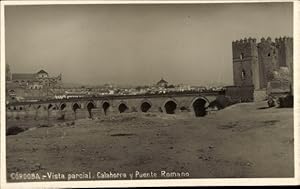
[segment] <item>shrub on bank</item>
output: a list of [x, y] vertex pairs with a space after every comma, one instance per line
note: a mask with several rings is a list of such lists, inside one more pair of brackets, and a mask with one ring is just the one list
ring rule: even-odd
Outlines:
[[6, 132], [6, 136], [13, 135], [17, 135], [17, 134], [25, 131], [26, 130], [20, 127], [15, 126], [13, 127], [8, 128]]
[[216, 100], [212, 101], [209, 106], [211, 108], [212, 108], [216, 107], [218, 110], [226, 108], [226, 107], [236, 103], [236, 102], [229, 97], [228, 97], [224, 95], [221, 95], [217, 97]]
[[293, 107], [293, 96], [291, 95], [289, 95], [285, 97], [281, 97], [278, 99], [279, 103], [279, 107], [282, 108], [289, 107]]

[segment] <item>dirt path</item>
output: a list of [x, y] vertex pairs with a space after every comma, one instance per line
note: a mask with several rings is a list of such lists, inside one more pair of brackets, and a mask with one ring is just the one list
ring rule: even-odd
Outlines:
[[65, 173], [75, 173], [90, 172], [94, 175], [98, 172], [109, 172], [128, 173], [137, 171], [151, 173], [171, 172], [188, 173], [189, 178], [225, 178], [248, 177], [293, 177], [293, 156], [293, 109], [263, 109], [265, 103], [253, 104], [239, 104], [200, 118], [193, 118], [182, 115], [142, 114], [127, 114], [110, 116], [96, 120], [79, 120], [72, 124], [57, 124], [56, 126], [31, 129], [17, 135], [7, 137], [7, 159], [8, 177], [10, 182], [10, 174], [15, 172], [24, 173], [32, 172], [44, 174], [48, 172]]

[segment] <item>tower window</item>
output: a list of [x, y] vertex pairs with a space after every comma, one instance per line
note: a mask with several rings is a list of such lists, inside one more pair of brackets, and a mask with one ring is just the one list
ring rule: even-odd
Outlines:
[[272, 56], [271, 55], [271, 53], [268, 53], [268, 57]]
[[244, 54], [242, 52], [240, 55], [240, 60], [244, 59]]
[[245, 70], [242, 70], [241, 76], [242, 80], [245, 80], [246, 78], [246, 74]]

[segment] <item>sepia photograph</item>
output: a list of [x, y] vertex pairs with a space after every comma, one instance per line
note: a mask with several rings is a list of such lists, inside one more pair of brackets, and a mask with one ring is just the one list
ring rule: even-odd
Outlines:
[[1, 156], [5, 165], [5, 183], [33, 183], [62, 181], [70, 183], [77, 181], [176, 180], [202, 179], [295, 178], [294, 77], [294, 2], [202, 3], [76, 3], [70, 1], [64, 4], [2, 4], [5, 36], [5, 56], [2, 60], [1, 80], [2, 106], [1, 110], [2, 143], [5, 139], [5, 156]]

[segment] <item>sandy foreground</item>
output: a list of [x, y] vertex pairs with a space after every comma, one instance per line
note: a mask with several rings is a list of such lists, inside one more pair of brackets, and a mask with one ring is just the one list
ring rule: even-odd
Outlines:
[[[132, 113], [106, 116], [96, 119], [86, 119], [53, 124], [49, 127], [36, 127], [37, 123], [25, 121], [7, 121], [7, 126], [16, 125], [30, 125], [31, 129], [16, 135], [7, 136], [7, 175], [8, 181], [40, 181], [35, 178], [24, 180], [24, 173], [32, 173], [41, 177], [41, 181], [45, 180], [59, 180], [106, 179], [105, 174], [118, 174], [126, 173], [127, 177], [122, 179], [130, 179], [129, 174], [133, 173], [135, 179], [160, 178], [224, 178], [267, 177], [294, 177], [294, 163], [293, 112], [292, 108], [266, 108], [266, 102], [252, 103], [238, 104], [210, 114], [205, 117], [192, 117], [184, 114], [178, 115]], [[170, 173], [167, 177], [164, 173]]]

